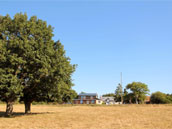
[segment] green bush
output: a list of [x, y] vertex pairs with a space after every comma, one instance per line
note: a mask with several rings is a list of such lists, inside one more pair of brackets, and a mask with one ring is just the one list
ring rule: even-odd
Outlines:
[[156, 104], [167, 104], [172, 102], [172, 97], [167, 95], [166, 94], [159, 91], [158, 92], [152, 93], [151, 98], [151, 103]]

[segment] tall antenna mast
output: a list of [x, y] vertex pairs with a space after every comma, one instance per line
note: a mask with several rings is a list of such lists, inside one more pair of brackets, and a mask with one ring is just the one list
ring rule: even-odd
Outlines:
[[122, 90], [121, 99], [121, 104], [123, 104], [123, 94], [122, 81], [122, 71], [121, 74], [121, 86]]
[[122, 71], [121, 73], [121, 87], [122, 85]]

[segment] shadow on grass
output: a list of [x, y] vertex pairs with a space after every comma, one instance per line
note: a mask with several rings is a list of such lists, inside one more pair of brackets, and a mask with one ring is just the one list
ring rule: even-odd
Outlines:
[[5, 118], [12, 118], [24, 116], [36, 115], [43, 114], [53, 114], [53, 112], [46, 112], [36, 113], [32, 113], [26, 114], [22, 112], [12, 112], [14, 113], [10, 116], [6, 116], [5, 113], [5, 112], [0, 111], [0, 118], [4, 117]]

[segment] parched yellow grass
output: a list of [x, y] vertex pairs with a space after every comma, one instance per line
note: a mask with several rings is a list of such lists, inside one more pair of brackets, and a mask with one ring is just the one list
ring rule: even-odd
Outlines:
[[34, 114], [28, 115], [23, 115], [22, 112], [24, 112], [24, 105], [14, 105], [14, 111], [16, 116], [13, 118], [3, 118], [1, 113], [5, 111], [5, 105], [1, 104], [0, 107], [1, 116], [0, 117], [0, 129], [172, 129], [172, 105], [126, 105], [104, 106], [70, 106], [48, 105], [32, 105], [32, 113]]

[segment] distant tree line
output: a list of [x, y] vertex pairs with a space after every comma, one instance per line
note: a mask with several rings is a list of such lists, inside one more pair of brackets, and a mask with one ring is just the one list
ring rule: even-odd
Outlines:
[[71, 77], [73, 72], [75, 71], [76, 65], [72, 65], [70, 62], [70, 58], [66, 57], [64, 47], [60, 41], [53, 41], [53, 28], [45, 22], [33, 15], [29, 20], [26, 14], [20, 14], [15, 15], [13, 19], [8, 15], [4, 16], [0, 16], [0, 101], [6, 102], [6, 115], [9, 116], [13, 113], [13, 105], [15, 101], [24, 102], [25, 106], [25, 113], [31, 113], [31, 104], [33, 101], [38, 102], [42, 101], [47, 102], [57, 102], [61, 103], [71, 101], [77, 94], [72, 88], [73, 85]]
[[167, 94], [160, 92], [159, 91], [151, 94], [151, 95], [149, 94], [149, 90], [147, 85], [143, 83], [139, 82], [133, 82], [129, 84], [123, 89], [121, 85], [122, 84], [118, 84], [117, 89], [116, 87], [115, 93], [104, 94], [103, 97], [107, 97], [107, 96], [116, 98], [115, 99], [115, 101], [120, 102], [127, 104], [141, 104], [145, 102], [146, 98], [147, 97], [151, 97], [148, 99], [150, 99], [149, 103], [156, 104], [167, 104], [172, 103], [172, 94]]

